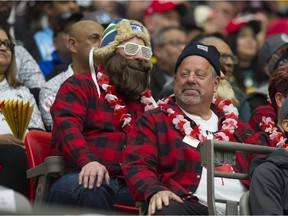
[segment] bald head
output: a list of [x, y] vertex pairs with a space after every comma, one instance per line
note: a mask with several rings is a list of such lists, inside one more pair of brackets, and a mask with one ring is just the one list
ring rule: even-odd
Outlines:
[[69, 33], [69, 37], [68, 41], [70, 52], [71, 50], [73, 65], [75, 67], [81, 67], [78, 71], [88, 70], [89, 66], [89, 53], [92, 47], [99, 47], [103, 36], [104, 28], [98, 23], [94, 21], [88, 20], [85, 20], [77, 22], [71, 26]]
[[231, 58], [235, 58], [232, 56], [234, 56], [231, 49], [227, 43], [221, 39], [217, 37], [213, 36], [209, 37], [207, 37], [200, 40], [203, 44], [215, 46], [220, 53], [220, 66], [222, 71], [228, 79], [232, 75], [234, 67], [234, 60]]
[[76, 23], [72, 25], [70, 29], [69, 34], [72, 37], [79, 38], [83, 37], [83, 34], [92, 34], [90, 33], [98, 34], [102, 39], [104, 29], [103, 26], [96, 22], [91, 20], [85, 20], [77, 22]]
[[208, 45], [212, 45], [216, 47], [220, 53], [223, 52], [230, 51], [232, 53], [231, 49], [228, 44], [221, 39], [217, 37], [208, 37], [203, 39], [200, 41], [204, 44]]

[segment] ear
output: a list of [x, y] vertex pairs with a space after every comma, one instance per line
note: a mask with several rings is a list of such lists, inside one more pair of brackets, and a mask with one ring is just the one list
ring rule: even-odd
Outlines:
[[283, 103], [286, 98], [287, 97], [284, 97], [282, 93], [278, 92], [275, 94], [275, 100], [277, 105], [277, 109], [280, 110], [280, 108], [281, 108]]
[[214, 94], [215, 94], [220, 84], [221, 79], [220, 76], [216, 76], [218, 77], [215, 77], [213, 81], [214, 85]]
[[288, 133], [288, 119], [284, 119], [281, 124], [283, 130]]
[[76, 46], [77, 42], [75, 38], [74, 37], [70, 37], [69, 35], [68, 42], [68, 47], [71, 52], [72, 53], [76, 53], [77, 51]]

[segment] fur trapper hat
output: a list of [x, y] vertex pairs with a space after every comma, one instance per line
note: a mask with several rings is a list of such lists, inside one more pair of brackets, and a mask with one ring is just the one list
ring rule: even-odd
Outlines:
[[146, 46], [151, 48], [150, 36], [147, 29], [144, 26], [144, 25], [139, 22], [135, 20], [131, 20], [119, 18], [111, 22], [108, 26], [104, 31], [103, 38], [101, 42], [100, 48], [95, 48], [94, 51], [94, 63], [98, 65], [105, 65], [110, 57], [112, 56], [116, 49], [116, 48], [119, 44], [136, 36], [138, 38], [143, 40]]

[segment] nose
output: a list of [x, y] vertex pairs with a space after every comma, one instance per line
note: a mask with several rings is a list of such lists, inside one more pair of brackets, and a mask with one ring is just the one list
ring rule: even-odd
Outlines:
[[192, 84], [196, 83], [195, 82], [195, 73], [191, 72], [190, 72], [188, 77], [187, 78], [187, 83]]
[[141, 50], [140, 48], [136, 54], [135, 53], [134, 59], [139, 60], [143, 60], [141, 61], [145, 60]]
[[233, 65], [234, 64], [231, 56], [228, 56], [225, 62], [226, 65]]
[[2, 50], [6, 50], [8, 48], [3, 44], [5, 43], [0, 43], [0, 49]]

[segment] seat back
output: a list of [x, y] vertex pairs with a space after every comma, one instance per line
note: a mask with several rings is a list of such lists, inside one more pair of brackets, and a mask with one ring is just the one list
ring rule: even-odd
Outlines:
[[[50, 147], [51, 133], [38, 130], [31, 130], [26, 134], [25, 139], [25, 145], [27, 154], [28, 164], [28, 168], [31, 169], [44, 162], [44, 159], [49, 156], [50, 156]], [[35, 197], [36, 185], [34, 181], [33, 183], [33, 179], [30, 179], [30, 199], [32, 203]]]
[[27, 153], [28, 159], [28, 164], [29, 168], [32, 168], [44, 162], [44, 159], [49, 156], [50, 156], [50, 147], [51, 133], [38, 130], [31, 130], [26, 134], [25, 141], [25, 145]]

